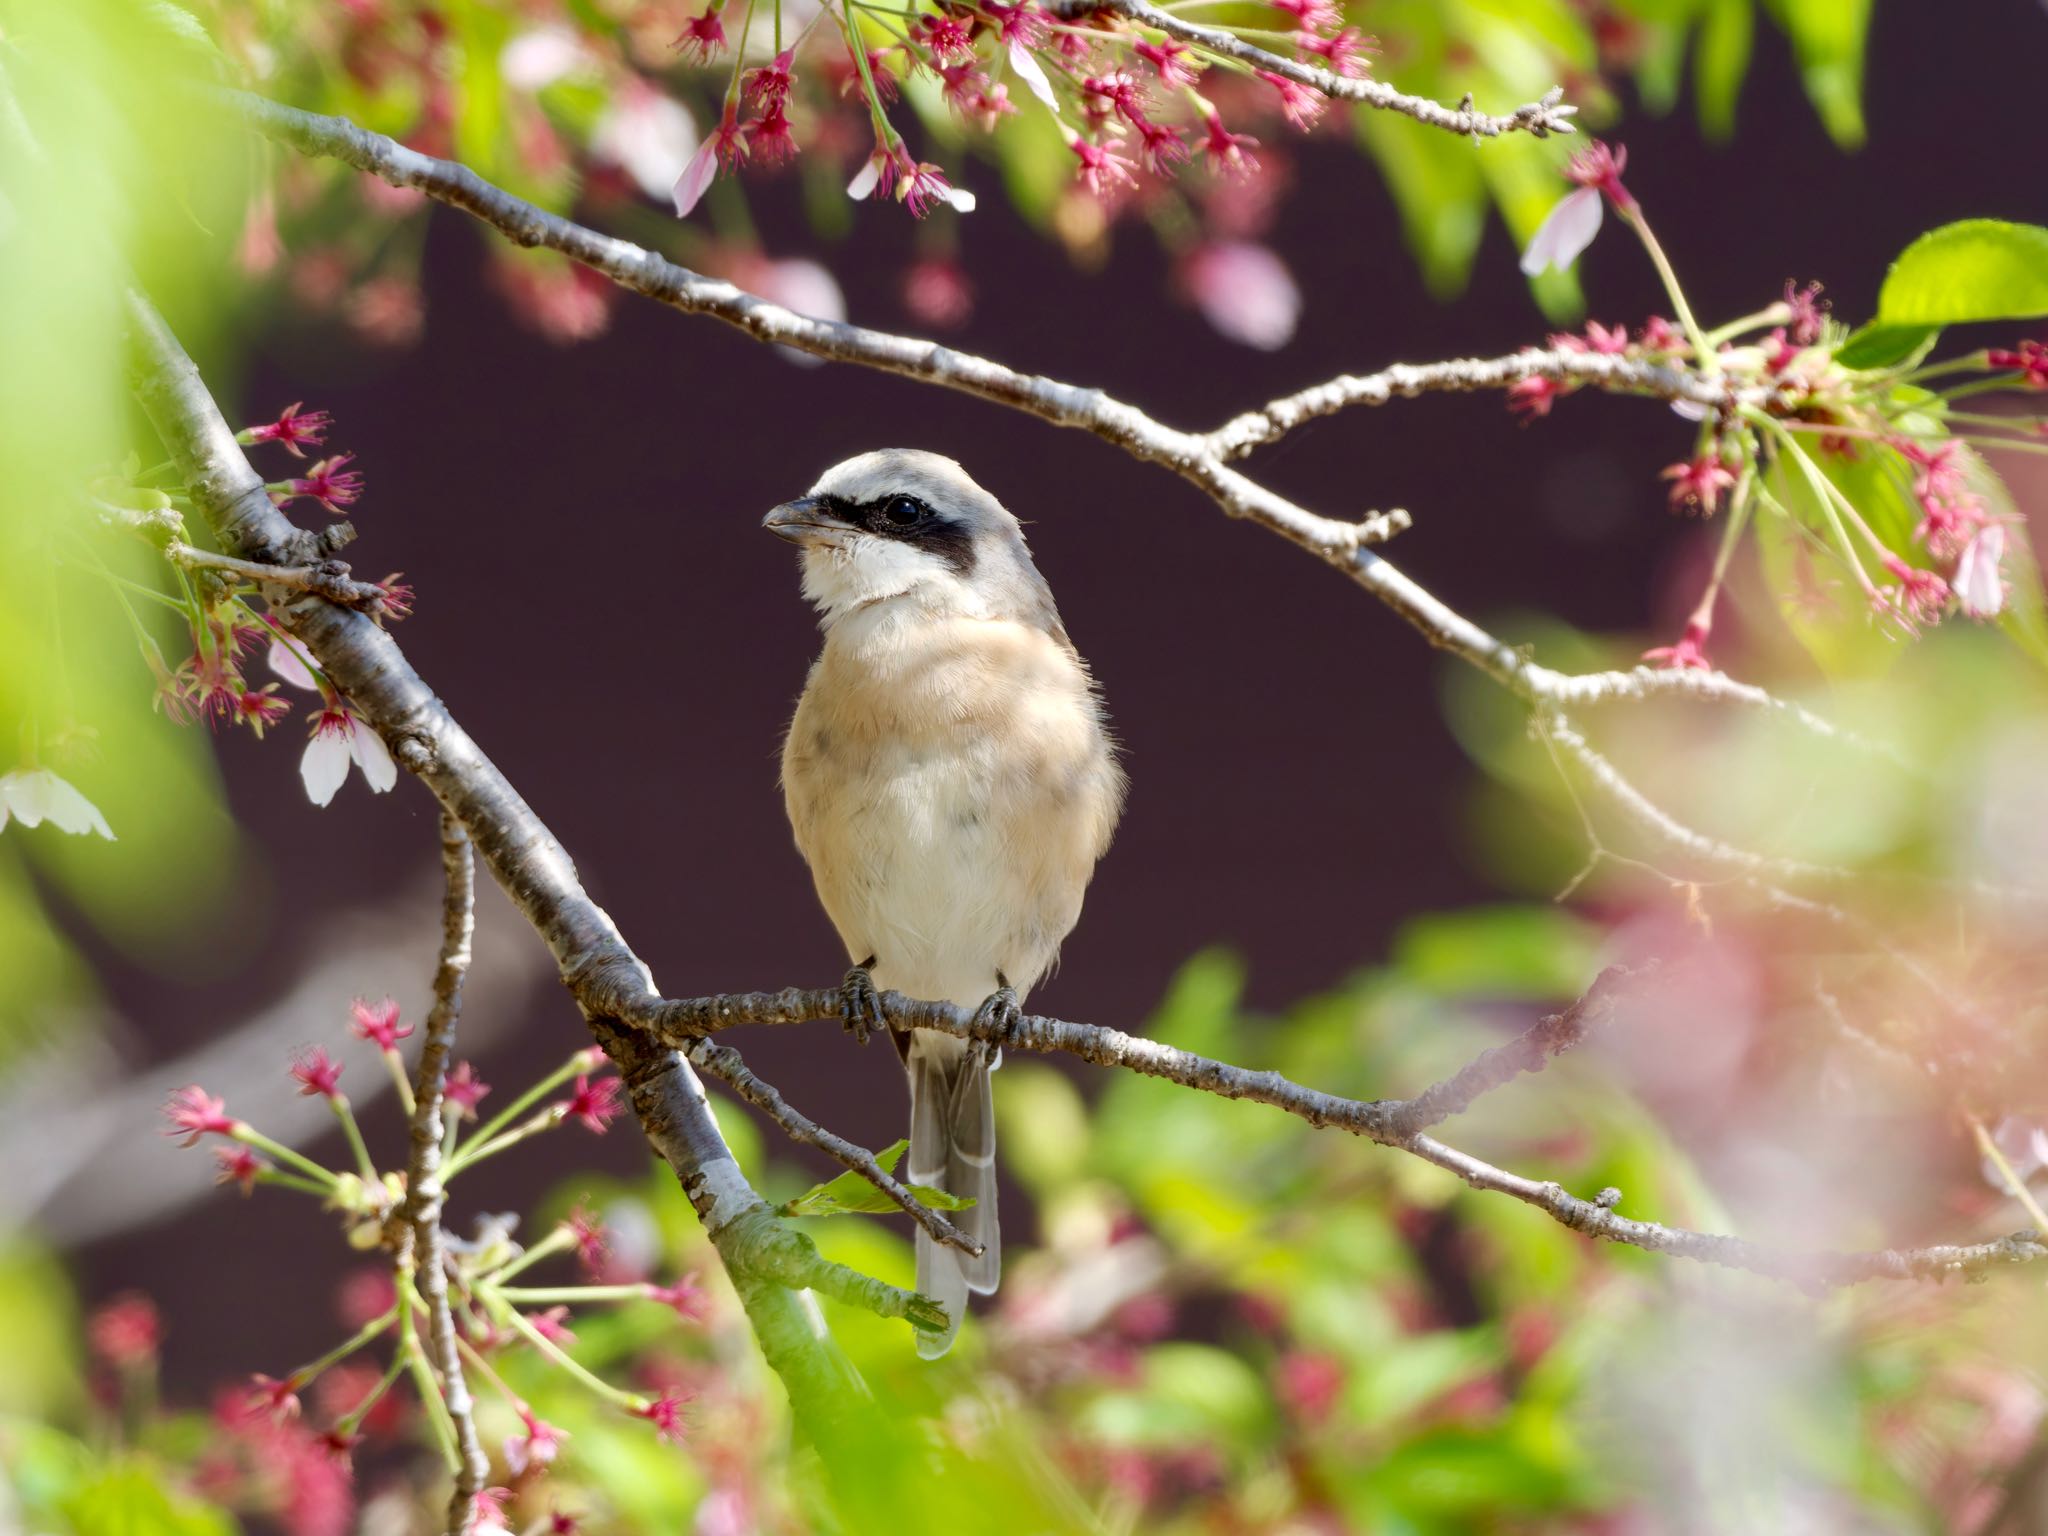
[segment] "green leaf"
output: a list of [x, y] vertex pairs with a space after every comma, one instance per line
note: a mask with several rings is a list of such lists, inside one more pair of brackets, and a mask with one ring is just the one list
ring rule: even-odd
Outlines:
[[1912, 360], [1939, 336], [1939, 327], [1922, 325], [1899, 325], [1873, 321], [1854, 332], [1837, 352], [1836, 359], [1842, 366], [1853, 369], [1876, 369], [1892, 367]]
[[[861, 1175], [850, 1170], [823, 1184], [818, 1185], [777, 1208], [778, 1214], [787, 1217], [819, 1217], [852, 1214], [888, 1213], [900, 1210], [896, 1203]], [[954, 1210], [972, 1206], [975, 1201], [922, 1185], [910, 1184], [906, 1186], [920, 1202], [935, 1209]], [[884, 1171], [892, 1173], [909, 1145], [906, 1138], [877, 1153], [875, 1158]]]
[[1400, 931], [1393, 946], [1393, 962], [1404, 978], [1442, 997], [1478, 997], [1547, 1000], [1572, 995], [1587, 982], [1593, 955], [1592, 931], [1567, 912], [1548, 906], [1501, 905], [1425, 915], [1414, 919]]
[[1863, 63], [1871, 0], [1771, 0], [1771, 10], [1792, 41], [1806, 91], [1831, 136], [1843, 148], [1858, 148], [1866, 136], [1861, 104]]
[[1881, 291], [1876, 324], [1883, 326], [1938, 326], [1964, 322], [2031, 318], [2048, 314], [2048, 228], [1991, 219], [1973, 219], [1951, 224], [1919, 236], [1892, 264]]
[[192, 12], [168, 0], [145, 0], [140, 9], [149, 26], [186, 46], [215, 58], [223, 58], [220, 49], [203, 24]]
[[1736, 107], [1751, 52], [1754, 28], [1751, 0], [1710, 0], [1700, 27], [1694, 62], [1695, 84], [1701, 129], [1710, 140], [1725, 141], [1732, 135]]

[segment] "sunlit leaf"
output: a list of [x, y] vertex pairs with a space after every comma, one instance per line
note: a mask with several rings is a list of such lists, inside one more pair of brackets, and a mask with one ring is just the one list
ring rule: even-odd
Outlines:
[[[817, 1217], [898, 1212], [901, 1208], [880, 1189], [857, 1172], [850, 1170], [827, 1182], [816, 1186], [778, 1207], [779, 1214], [788, 1217]], [[941, 1210], [961, 1209], [975, 1204], [972, 1199], [955, 1196], [937, 1189], [913, 1183], [904, 1185], [922, 1204]], [[874, 1154], [884, 1172], [892, 1173], [910, 1144], [905, 1138]]]

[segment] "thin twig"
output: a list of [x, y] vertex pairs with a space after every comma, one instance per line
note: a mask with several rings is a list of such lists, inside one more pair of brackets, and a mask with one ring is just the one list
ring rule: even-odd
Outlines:
[[983, 1244], [960, 1230], [937, 1209], [924, 1203], [880, 1165], [873, 1153], [824, 1128], [791, 1106], [780, 1092], [748, 1067], [735, 1048], [701, 1037], [680, 1048], [692, 1065], [726, 1083], [737, 1095], [764, 1113], [794, 1141], [817, 1148], [866, 1180], [917, 1221], [934, 1240], [979, 1256]]
[[[1275, 1072], [1244, 1068], [1105, 1027], [1027, 1014], [1007, 1028], [951, 1003], [883, 994], [881, 1008], [895, 1029], [928, 1028], [1017, 1050], [1067, 1054], [1103, 1067], [1132, 1071], [1226, 1098], [1266, 1104], [1320, 1127], [1333, 1127], [1420, 1157], [1480, 1190], [1503, 1194], [1544, 1211], [1562, 1224], [1587, 1236], [1744, 1271], [1812, 1289], [1886, 1279], [1979, 1274], [1994, 1266], [2048, 1259], [2048, 1243], [2031, 1230], [1985, 1243], [1847, 1252], [1782, 1250], [1742, 1239], [1635, 1220], [1616, 1215], [1619, 1192], [1605, 1191], [1591, 1201], [1572, 1195], [1558, 1184], [1517, 1175], [1415, 1130], [1461, 1110], [1480, 1094], [1532, 1069], [1578, 1040], [1611, 1000], [1620, 977], [1609, 972], [1575, 1006], [1539, 1023], [1519, 1041], [1489, 1051], [1463, 1070], [1412, 1099], [1360, 1101], [1306, 1087]], [[630, 1019], [670, 1045], [685, 1048], [705, 1033], [748, 1024], [787, 1024], [838, 1019], [839, 988], [811, 988], [661, 1001]]]
[[440, 1177], [443, 1093], [450, 1053], [460, 1013], [462, 987], [472, 956], [475, 871], [470, 839], [457, 818], [444, 811], [438, 823], [445, 880], [442, 940], [433, 989], [433, 1001], [422, 1031], [422, 1047], [415, 1078], [406, 1196], [401, 1215], [411, 1232], [409, 1251], [428, 1312], [428, 1340], [441, 1380], [441, 1394], [454, 1434], [457, 1463], [446, 1519], [448, 1536], [469, 1536], [477, 1517], [476, 1496], [488, 1476], [489, 1464], [477, 1430], [448, 1293], [447, 1256], [442, 1219], [446, 1193]]
[[1526, 132], [1538, 137], [1574, 134], [1576, 107], [1562, 103], [1563, 89], [1555, 86], [1536, 101], [1499, 116], [1474, 111], [1468, 104], [1453, 109], [1431, 99], [1405, 94], [1377, 79], [1339, 75], [1254, 46], [1229, 31], [1188, 22], [1143, 0], [1052, 0], [1046, 9], [1057, 17], [1076, 18], [1100, 12], [1119, 15], [1216, 54], [1279, 75], [1337, 99], [1398, 113], [1463, 136], [1489, 138], [1512, 132]]
[[372, 608], [386, 597], [383, 586], [351, 578], [349, 565], [335, 560], [301, 566], [280, 566], [200, 549], [174, 540], [165, 546], [164, 556], [184, 569], [205, 569], [223, 572], [253, 583], [311, 593], [350, 608]]

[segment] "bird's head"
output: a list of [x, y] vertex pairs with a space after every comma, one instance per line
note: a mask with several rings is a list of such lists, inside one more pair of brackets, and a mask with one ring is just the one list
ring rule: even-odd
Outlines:
[[827, 627], [853, 610], [899, 598], [928, 611], [981, 618], [1010, 618], [1054, 627], [1058, 621], [1044, 583], [1032, 561], [1017, 520], [952, 459], [922, 450], [888, 449], [861, 454], [826, 471], [804, 496], [773, 509], [762, 526], [802, 549], [803, 593], [820, 611]]

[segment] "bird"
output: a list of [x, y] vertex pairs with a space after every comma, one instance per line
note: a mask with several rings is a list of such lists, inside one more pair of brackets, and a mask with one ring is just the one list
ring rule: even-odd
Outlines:
[[[885, 1022], [877, 998], [883, 990], [970, 1007], [998, 1036], [1015, 1022], [1032, 988], [1051, 972], [1122, 812], [1127, 784], [1097, 684], [1069, 637], [1017, 519], [953, 459], [915, 448], [864, 452], [827, 470], [804, 496], [773, 508], [763, 527], [800, 548], [801, 591], [818, 612], [823, 641], [783, 741], [781, 783], [794, 839], [851, 963], [841, 990], [843, 1022], [859, 1041]], [[914, 1234], [917, 1291], [944, 1306], [949, 1327], [917, 1335], [919, 1354], [936, 1359], [951, 1347], [971, 1293], [993, 1293], [1001, 1276], [991, 1072], [1001, 1064], [1000, 1044], [929, 1030], [889, 1030], [909, 1079], [909, 1180], [974, 1202], [949, 1214], [981, 1253], [941, 1245], [920, 1226]]]

